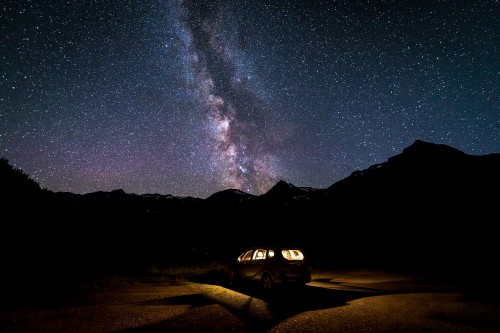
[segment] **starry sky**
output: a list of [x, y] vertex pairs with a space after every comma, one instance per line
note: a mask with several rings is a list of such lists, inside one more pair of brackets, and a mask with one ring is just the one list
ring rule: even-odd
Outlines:
[[0, 155], [49, 190], [86, 193], [119, 189], [136, 194], [154, 193], [205, 198], [218, 191], [233, 188], [258, 195], [266, 192], [281, 179], [301, 187], [325, 188], [354, 172], [388, 160], [418, 139], [452, 146], [474, 156], [500, 152], [500, 3], [495, 0], [468, 1], [326, 0], [311, 1], [217, 0], [53, 0], [49, 1], [5, 0], [0, 6]]

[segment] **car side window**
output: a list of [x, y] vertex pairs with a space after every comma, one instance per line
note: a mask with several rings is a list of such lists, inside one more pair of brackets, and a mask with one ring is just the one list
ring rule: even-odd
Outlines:
[[259, 249], [255, 250], [253, 257], [254, 260], [262, 260], [266, 258], [266, 250], [264, 249]]
[[284, 258], [288, 260], [304, 260], [304, 257], [301, 251], [299, 250], [283, 250], [281, 251]]
[[244, 261], [248, 261], [252, 259], [253, 250], [250, 250], [248, 251], [243, 255], [241, 260]]

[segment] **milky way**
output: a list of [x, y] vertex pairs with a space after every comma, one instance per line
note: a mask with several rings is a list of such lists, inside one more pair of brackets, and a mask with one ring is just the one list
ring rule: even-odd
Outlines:
[[[212, 164], [221, 172], [224, 187], [239, 189], [251, 193], [261, 194], [270, 189], [279, 179], [277, 170], [278, 164], [270, 149], [272, 136], [266, 134], [266, 107], [249, 86], [244, 83], [247, 76], [238, 66], [238, 28], [231, 21], [231, 6], [225, 1], [193, 1], [181, 1], [179, 8], [179, 18], [182, 27], [181, 38], [184, 42], [184, 50], [187, 64], [195, 79], [194, 86], [207, 114], [206, 125], [207, 129], [206, 143], [212, 150]], [[265, 145], [263, 141], [268, 141]]]
[[292, 1], [245, 0], [140, 0], [6, 1], [0, 7], [0, 155], [49, 190], [82, 193], [120, 189], [132, 194], [155, 193], [206, 198], [216, 192], [233, 187], [255, 195], [266, 192], [280, 179], [301, 187], [325, 188], [355, 172], [385, 161], [418, 140], [448, 145], [469, 154], [478, 155], [500, 152], [500, 56], [499, 52], [500, 8], [499, 1], [426, 1], [344, 0]]

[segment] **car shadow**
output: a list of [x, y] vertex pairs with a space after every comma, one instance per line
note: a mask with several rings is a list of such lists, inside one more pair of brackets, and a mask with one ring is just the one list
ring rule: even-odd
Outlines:
[[[152, 324], [118, 331], [122, 333], [143, 332], [198, 332], [207, 331], [206, 325], [210, 325], [212, 331], [233, 331], [259, 333], [269, 331], [281, 322], [300, 313], [308, 311], [334, 308], [344, 306], [349, 302], [361, 298], [388, 293], [375, 290], [335, 290], [307, 285], [297, 288], [279, 288], [269, 293], [265, 292], [254, 286], [244, 284], [229, 288], [225, 286], [229, 292], [233, 292], [241, 298], [245, 299], [244, 304], [234, 304], [230, 301], [220, 300], [202, 292], [194, 294], [174, 296], [137, 303], [136, 306], [167, 306], [188, 305], [190, 310], [168, 319]], [[234, 321], [226, 324], [228, 317], [215, 316], [209, 311], [214, 311], [213, 305], [221, 306], [227, 311], [233, 315], [241, 327], [229, 326], [234, 325]], [[198, 276], [196, 283], [202, 283]], [[255, 305], [261, 309], [255, 310]], [[207, 284], [213, 286], [213, 282]]]
[[[332, 282], [328, 279], [316, 279], [307, 285], [280, 286], [271, 291], [266, 291], [262, 289], [259, 283], [241, 282], [235, 285], [229, 285], [225, 275], [219, 272], [210, 272], [205, 275], [193, 276], [188, 281], [210, 285], [217, 285], [240, 294], [247, 296], [249, 300], [260, 300], [266, 305], [267, 311], [267, 316], [252, 316], [246, 308], [237, 308], [223, 302], [219, 303], [227, 310], [242, 320], [255, 327], [261, 327], [256, 331], [265, 331], [280, 322], [303, 312], [310, 311], [334, 308], [344, 306], [354, 300], [366, 297], [402, 293], [397, 291], [392, 291], [370, 288], [363, 288], [359, 287], [353, 288]], [[321, 286], [314, 285], [314, 282], [320, 282]]]
[[258, 285], [247, 283], [230, 286], [224, 286], [229, 289], [263, 301], [267, 304], [273, 317], [279, 321], [303, 312], [308, 311], [333, 308], [347, 305], [348, 302], [365, 297], [391, 294], [386, 291], [370, 289], [358, 289], [353, 290], [344, 287], [334, 289], [319, 287], [309, 284], [302, 286], [280, 286], [271, 291], [265, 291]]

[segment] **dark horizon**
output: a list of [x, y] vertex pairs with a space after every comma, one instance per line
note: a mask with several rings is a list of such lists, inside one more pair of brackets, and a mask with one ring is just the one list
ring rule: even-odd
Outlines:
[[[2, 223], [8, 237], [2, 250], [11, 255], [6, 261], [21, 271], [51, 264], [56, 272], [76, 270], [142, 270], [153, 265], [163, 265], [227, 259], [229, 252], [256, 243], [281, 242], [297, 244], [312, 254], [315, 263], [321, 265], [373, 265], [388, 268], [444, 272], [467, 271], [471, 266], [489, 273], [495, 252], [496, 225], [490, 221], [496, 210], [496, 198], [490, 194], [500, 187], [500, 153], [474, 157], [446, 145], [417, 141], [401, 153], [389, 158], [387, 162], [356, 172], [326, 189], [301, 188], [281, 181], [264, 195], [253, 196], [240, 191], [223, 191], [208, 199], [166, 196], [143, 196], [126, 193], [120, 190], [82, 195], [42, 190], [27, 174], [8, 165], [5, 159], [0, 162], [1, 201], [5, 208], [4, 214], [11, 217]], [[341, 257], [321, 257], [325, 251], [346, 251]], [[402, 254], [406, 258], [403, 263], [399, 259]]]

